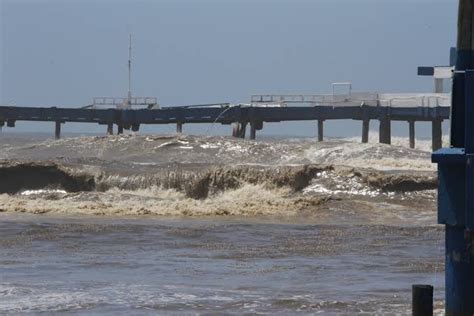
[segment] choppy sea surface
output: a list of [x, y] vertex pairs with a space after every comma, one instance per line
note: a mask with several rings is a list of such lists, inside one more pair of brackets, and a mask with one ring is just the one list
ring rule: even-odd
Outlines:
[[418, 283], [434, 284], [437, 313], [441, 313], [444, 293], [443, 227], [436, 225], [436, 167], [430, 163], [429, 145], [419, 141], [419, 149], [370, 143], [361, 144], [352, 139], [317, 142], [311, 139], [272, 139], [253, 141], [221, 137], [178, 135], [134, 135], [68, 138], [57, 140], [28, 136], [3, 135], [0, 140], [0, 312], [8, 314], [25, 313], [57, 313], [125, 315], [188, 314], [410, 314], [411, 284]]

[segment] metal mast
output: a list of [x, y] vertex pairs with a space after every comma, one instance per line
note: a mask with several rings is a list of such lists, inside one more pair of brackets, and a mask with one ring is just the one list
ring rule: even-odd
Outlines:
[[131, 82], [131, 72], [132, 60], [131, 62], [132, 56], [132, 34], [130, 34], [129, 37], [129, 50], [128, 69], [128, 86], [127, 105], [130, 109], [131, 107], [132, 101]]
[[132, 106], [145, 106], [149, 108], [159, 108], [158, 103], [156, 97], [138, 97], [136, 96], [132, 97], [132, 34], [129, 34], [128, 61], [128, 92], [126, 96], [116, 97], [93, 97], [93, 107], [100, 106], [114, 106], [118, 109], [125, 110], [132, 109]]

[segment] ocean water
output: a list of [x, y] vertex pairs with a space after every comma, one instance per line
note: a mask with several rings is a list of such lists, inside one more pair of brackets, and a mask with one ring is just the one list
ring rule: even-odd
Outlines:
[[0, 237], [0, 313], [56, 313], [126, 315], [181, 314], [348, 314], [411, 314], [411, 285], [418, 282], [435, 285], [436, 312], [442, 314], [444, 292], [443, 227], [436, 224], [436, 168], [431, 163], [428, 143], [418, 142], [420, 149], [375, 144], [361, 144], [349, 139], [319, 143], [311, 139], [272, 139], [252, 141], [220, 137], [173, 135], [151, 136], [126, 135], [120, 136], [67, 138], [56, 140], [9, 136], [0, 137]]

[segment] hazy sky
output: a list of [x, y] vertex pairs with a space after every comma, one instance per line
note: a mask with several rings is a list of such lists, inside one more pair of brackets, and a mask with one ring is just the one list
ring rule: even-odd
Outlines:
[[[328, 93], [333, 81], [352, 81], [354, 90], [388, 92], [432, 92], [433, 84], [431, 78], [415, 76], [418, 65], [443, 65], [449, 62], [449, 47], [455, 45], [457, 0], [186, 0], [123, 1], [101, 0], [96, 1], [78, 0], [0, 0], [1, 6], [1, 103], [6, 105], [75, 107], [90, 104], [93, 96], [125, 96], [127, 88], [127, 49], [129, 32], [134, 35], [134, 59], [133, 88], [135, 96], [157, 96], [160, 104], [165, 106], [216, 102], [248, 102], [251, 93]], [[286, 124], [267, 124], [261, 134], [315, 135], [315, 122]], [[327, 122], [327, 134], [335, 136], [360, 134], [360, 122]], [[17, 130], [52, 130], [52, 123], [19, 123]], [[66, 124], [64, 131], [101, 131], [105, 128], [88, 125]], [[210, 126], [184, 126], [185, 131], [207, 133]], [[174, 126], [144, 128], [145, 132], [168, 132], [174, 130]], [[230, 133], [230, 127], [215, 126], [210, 132]], [[395, 124], [395, 133], [405, 131], [405, 124]], [[420, 133], [427, 137], [428, 127], [420, 124]]]

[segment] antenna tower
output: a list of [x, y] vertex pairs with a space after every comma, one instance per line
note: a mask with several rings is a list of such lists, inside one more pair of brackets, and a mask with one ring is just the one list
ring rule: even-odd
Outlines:
[[131, 107], [132, 103], [131, 81], [131, 72], [132, 60], [131, 62], [132, 56], [132, 34], [130, 34], [129, 37], [129, 50], [128, 69], [128, 88], [127, 103], [128, 107]]

